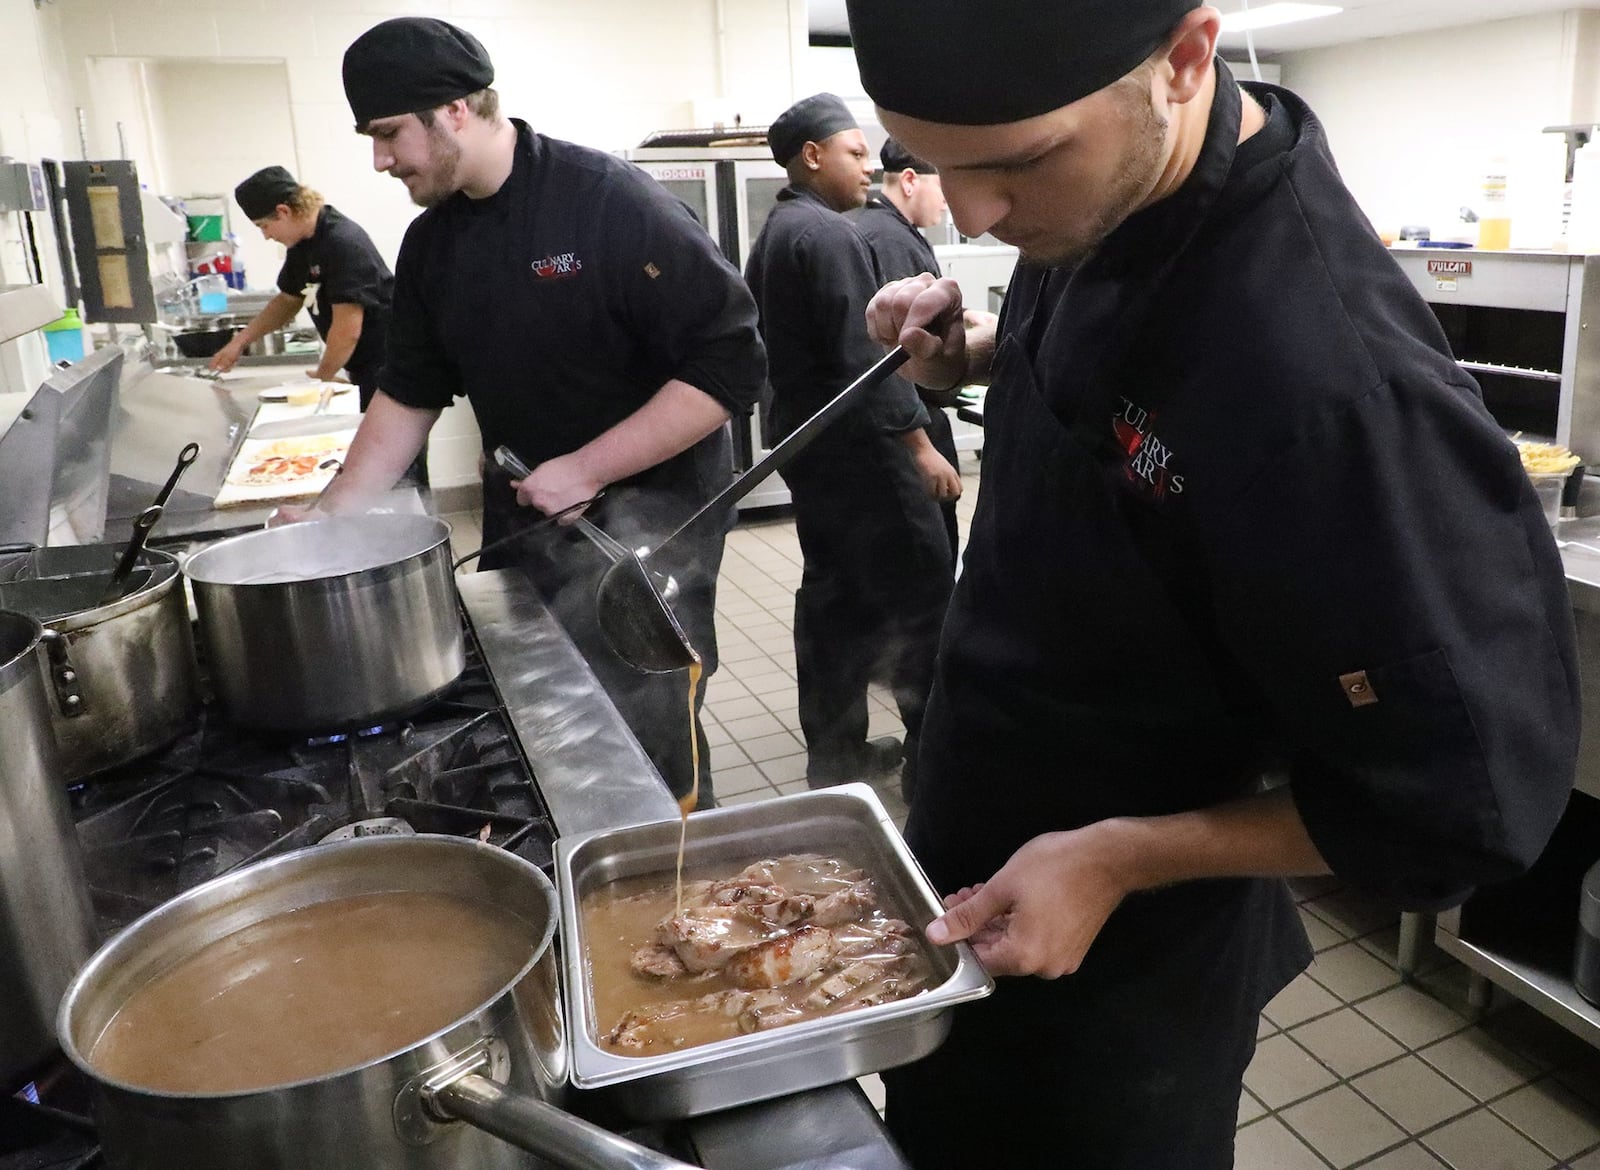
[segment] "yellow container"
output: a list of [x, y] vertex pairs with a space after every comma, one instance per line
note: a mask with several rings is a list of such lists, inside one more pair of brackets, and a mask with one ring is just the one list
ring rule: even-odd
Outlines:
[[1480, 215], [1478, 248], [1486, 250], [1506, 250], [1510, 248], [1511, 228], [1508, 199], [1507, 168], [1504, 158], [1495, 158], [1484, 176], [1482, 195], [1482, 210]]
[[1506, 218], [1480, 220], [1478, 247], [1485, 250], [1506, 250], [1510, 248], [1511, 232], [1511, 220]]

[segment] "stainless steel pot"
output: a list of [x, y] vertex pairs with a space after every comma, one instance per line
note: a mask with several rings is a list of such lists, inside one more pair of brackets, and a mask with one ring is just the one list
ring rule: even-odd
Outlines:
[[57, 759], [40, 655], [41, 626], [25, 615], [0, 611], [0, 788], [0, 1084], [10, 1084], [55, 1050], [53, 1022], [63, 991], [97, 942], [82, 860]]
[[170, 554], [147, 549], [138, 556], [136, 586], [126, 595], [105, 606], [98, 603], [121, 546], [97, 545], [34, 550], [0, 571], [0, 606], [27, 614], [45, 624], [52, 730], [60, 753], [59, 778], [68, 782], [113, 767], [163, 746], [183, 729], [198, 700], [198, 680], [185, 594], [177, 562]]
[[273, 331], [263, 335], [245, 348], [246, 355], [257, 356], [274, 356], [283, 354], [285, 350], [285, 334], [281, 331]]
[[[74, 979], [61, 1004], [57, 1027], [62, 1050], [96, 1083], [98, 1128], [108, 1165], [118, 1170], [191, 1170], [195, 1167], [227, 1167], [231, 1170], [303, 1170], [307, 1167], [338, 1167], [342, 1170], [511, 1170], [543, 1165], [531, 1150], [562, 1166], [687, 1170], [681, 1164], [621, 1140], [552, 1106], [566, 1080], [566, 1049], [555, 951], [555, 890], [538, 868], [498, 848], [459, 838], [419, 835], [355, 838], [329, 843], [261, 862], [196, 887], [137, 921], [107, 943]], [[403, 1050], [318, 1079], [261, 1090], [211, 1095], [152, 1091], [101, 1076], [86, 1055], [129, 995], [202, 946], [266, 919], [324, 901], [374, 893], [416, 890], [444, 893], [493, 904], [526, 923], [526, 931], [505, 940], [528, 957], [507, 987], [465, 1017]], [[520, 1150], [489, 1135], [492, 1131], [526, 1147]]]
[[244, 725], [283, 731], [334, 731], [370, 726], [422, 706], [457, 678], [465, 666], [464, 644], [450, 564], [447, 523], [434, 517], [407, 515], [341, 516], [255, 532], [221, 541], [190, 557], [183, 570], [191, 582], [213, 687], [231, 719]]

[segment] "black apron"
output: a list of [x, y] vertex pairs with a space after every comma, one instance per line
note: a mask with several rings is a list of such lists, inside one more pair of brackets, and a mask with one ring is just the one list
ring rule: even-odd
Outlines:
[[[481, 558], [481, 569], [523, 568], [585, 659], [675, 796], [685, 795], [693, 785], [686, 671], [650, 676], [634, 670], [609, 647], [597, 624], [595, 595], [608, 562], [585, 536], [569, 528], [548, 526]], [[593, 523], [630, 547], [655, 546], [731, 480], [731, 445], [725, 427], [666, 463], [608, 488], [605, 497], [585, 513]], [[700, 809], [715, 807], [709, 747], [699, 717], [707, 683], [718, 665], [715, 619], [716, 583], [724, 548], [725, 528], [714, 525], [652, 557], [650, 567], [676, 578], [680, 592], [672, 607], [705, 667], [695, 701], [695, 734], [699, 749]], [[507, 474], [487, 460], [484, 475], [483, 534], [485, 545], [540, 520], [538, 511], [518, 505]]]
[[[1255, 737], [1204, 624], [1204, 599], [1186, 595], [1182, 531], [1126, 485], [1106, 448], [1122, 379], [1152, 320], [1171, 259], [1160, 259], [1106, 285], [1114, 292], [1078, 320], [1049, 312], [1054, 294], [1040, 283], [1037, 319], [1006, 319], [987, 394], [983, 481], [960, 583], [944, 628], [939, 671], [927, 715], [907, 839], [941, 894], [987, 879], [1028, 839], [1115, 816], [1150, 816], [1204, 807], [1250, 792], [1261, 764]], [[886, 1074], [889, 1125], [918, 1168], [1072, 1166], [1077, 1170], [1221, 1169], [1230, 1166], [1240, 1080], [1253, 1050], [1257, 1014], [1311, 958], [1295, 909], [1282, 882], [1232, 879], [1197, 882], [1131, 896], [1110, 918], [1076, 974], [1060, 980], [1003, 979], [990, 999], [956, 1011], [951, 1039], [927, 1060]], [[1174, 257], [1225, 181], [1239, 127], [1239, 97], [1224, 73], [1195, 182], [1174, 196], [1148, 255]], [[1060, 351], [1049, 331], [1067, 328], [1086, 372], [1073, 402], [1053, 401], [1033, 376], [1034, 354]], [[1130, 257], [1094, 254], [1079, 271], [1096, 277], [1092, 265], [1127, 265]], [[1071, 281], [1076, 273], [1018, 273], [1023, 281]]]

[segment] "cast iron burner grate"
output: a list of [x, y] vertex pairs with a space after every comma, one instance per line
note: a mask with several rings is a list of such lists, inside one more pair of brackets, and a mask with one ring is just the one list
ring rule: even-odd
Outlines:
[[193, 729], [161, 752], [90, 780], [72, 793], [99, 925], [107, 935], [185, 890], [235, 868], [315, 843], [342, 828], [362, 834], [376, 818], [398, 818], [418, 832], [479, 837], [551, 870], [555, 830], [500, 708], [491, 680], [474, 648], [462, 678], [422, 712], [399, 722], [344, 735], [291, 740], [232, 727], [213, 706], [201, 710]]

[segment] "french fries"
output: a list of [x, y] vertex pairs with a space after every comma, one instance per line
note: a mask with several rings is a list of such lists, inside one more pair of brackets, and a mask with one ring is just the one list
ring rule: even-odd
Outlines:
[[1530, 475], [1564, 475], [1570, 472], [1583, 461], [1565, 446], [1528, 440], [1515, 436], [1514, 440], [1519, 451], [1524, 470]]

